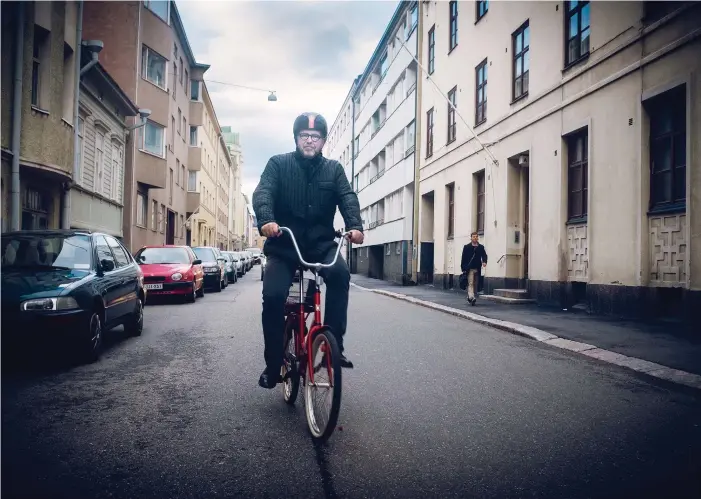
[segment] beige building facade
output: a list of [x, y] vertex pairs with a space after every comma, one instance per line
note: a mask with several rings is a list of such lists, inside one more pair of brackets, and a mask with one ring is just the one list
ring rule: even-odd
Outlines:
[[[701, 303], [701, 130], [701, 4], [690, 2], [419, 2], [423, 36], [421, 64], [458, 109], [459, 116], [429, 81], [423, 82], [419, 108], [420, 132], [416, 142], [420, 160], [420, 278], [442, 287], [457, 287], [462, 247], [476, 229], [489, 254], [485, 285], [488, 294], [497, 288], [523, 288], [540, 303], [569, 306], [582, 302], [591, 312], [619, 315], [672, 315], [698, 318]], [[484, 151], [460, 116], [468, 123], [496, 160]]]
[[149, 109], [151, 113], [145, 126], [138, 129], [134, 136], [133, 146], [126, 149], [127, 163], [133, 165], [125, 171], [124, 205], [130, 207], [124, 211], [124, 241], [133, 253], [145, 245], [172, 244], [187, 244], [186, 222], [189, 194], [187, 172], [191, 169], [190, 162], [197, 159], [190, 146], [190, 126], [202, 127], [205, 117], [204, 104], [199, 96], [203, 76], [209, 66], [196, 62], [188, 41], [175, 2], [150, 0], [143, 2], [85, 2], [84, 23], [84, 38], [103, 40], [104, 48], [100, 55], [101, 62], [129, 97], [141, 108]]
[[224, 126], [222, 129], [222, 135], [232, 162], [232, 167], [230, 171], [229, 188], [229, 232], [230, 248], [236, 250], [240, 250], [245, 248], [245, 230], [247, 218], [247, 212], [246, 203], [242, 189], [242, 181], [244, 160], [239, 132], [233, 132], [231, 126]]
[[[65, 204], [64, 197], [73, 175], [73, 108], [75, 96], [76, 42], [77, 7], [75, 2], [2, 2], [2, 94], [1, 98], [2, 198], [2, 230], [59, 228]], [[13, 190], [13, 159], [15, 159], [15, 184]], [[15, 79], [15, 74], [21, 78], [21, 90]], [[19, 110], [15, 105], [15, 98], [19, 98]]]

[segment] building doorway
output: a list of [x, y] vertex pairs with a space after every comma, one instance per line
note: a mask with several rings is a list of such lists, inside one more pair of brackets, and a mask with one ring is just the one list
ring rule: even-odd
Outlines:
[[52, 210], [52, 199], [47, 193], [30, 187], [25, 187], [22, 191], [22, 199], [21, 230], [40, 230], [47, 229], [49, 225], [49, 217]]
[[166, 245], [172, 245], [174, 244], [176, 224], [176, 217], [174, 212], [168, 209], [167, 214], [166, 239]]

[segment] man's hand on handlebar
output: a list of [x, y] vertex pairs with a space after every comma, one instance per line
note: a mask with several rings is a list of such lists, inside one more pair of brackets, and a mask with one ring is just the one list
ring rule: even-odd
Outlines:
[[355, 230], [351, 230], [348, 237], [349, 241], [354, 244], [362, 244], [364, 240], [364, 235], [361, 231]]
[[261, 229], [262, 234], [266, 237], [279, 237], [282, 233], [277, 223], [271, 222], [264, 225]]

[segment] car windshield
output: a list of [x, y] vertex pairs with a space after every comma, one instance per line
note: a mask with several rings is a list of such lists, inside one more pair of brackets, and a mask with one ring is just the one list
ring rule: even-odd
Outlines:
[[138, 252], [136, 256], [137, 261], [143, 264], [190, 264], [190, 259], [187, 250], [183, 248], [172, 248], [158, 247], [156, 248], [145, 248]]
[[193, 248], [193, 250], [199, 259], [203, 261], [216, 261], [216, 257], [213, 250], [210, 248], [203, 247], [201, 248]]
[[83, 270], [89, 271], [92, 267], [92, 250], [89, 236], [81, 235], [71, 235], [39, 234], [26, 234], [3, 235], [1, 244], [2, 250], [2, 269], [21, 268], [57, 268]]

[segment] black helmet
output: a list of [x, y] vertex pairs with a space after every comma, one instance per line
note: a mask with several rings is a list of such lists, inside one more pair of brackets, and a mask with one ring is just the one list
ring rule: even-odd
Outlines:
[[298, 116], [295, 120], [293, 127], [293, 134], [295, 138], [303, 130], [314, 130], [319, 131], [323, 139], [327, 139], [328, 128], [326, 120], [320, 114], [311, 112], [305, 112]]

